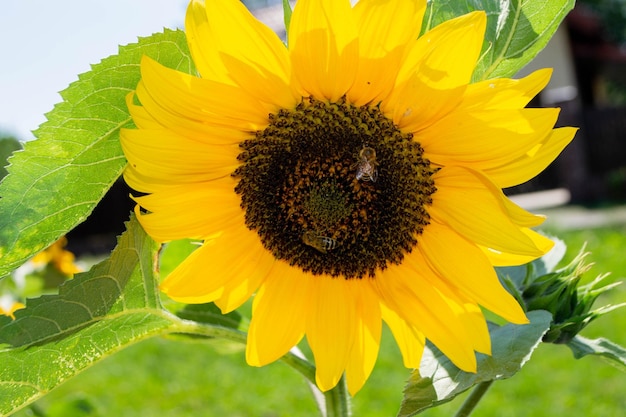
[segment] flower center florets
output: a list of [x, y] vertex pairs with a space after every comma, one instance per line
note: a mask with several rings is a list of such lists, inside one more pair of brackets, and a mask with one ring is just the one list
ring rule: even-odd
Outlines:
[[257, 232], [263, 245], [276, 257], [309, 272], [351, 278], [374, 276], [377, 269], [383, 269], [390, 263], [399, 263], [416, 244], [418, 236], [430, 220], [426, 209], [436, 188], [432, 177], [434, 169], [423, 155], [423, 150], [410, 134], [401, 132], [377, 107], [357, 107], [343, 101], [332, 103], [306, 98], [293, 110], [283, 110], [270, 115], [270, 124], [263, 130], [255, 132], [255, 137], [240, 143], [241, 152], [238, 158], [243, 164], [232, 174], [240, 180], [235, 191], [240, 194], [247, 227]]

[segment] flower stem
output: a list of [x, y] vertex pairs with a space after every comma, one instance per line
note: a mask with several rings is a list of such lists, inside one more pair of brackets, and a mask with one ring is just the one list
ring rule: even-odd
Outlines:
[[455, 417], [466, 417], [470, 415], [478, 403], [490, 387], [494, 381], [490, 380], [491, 381], [484, 381], [480, 383], [474, 388], [461, 407], [455, 415]]
[[348, 417], [351, 415], [350, 410], [350, 396], [348, 392], [344, 374], [335, 387], [325, 393], [326, 411], [325, 417]]

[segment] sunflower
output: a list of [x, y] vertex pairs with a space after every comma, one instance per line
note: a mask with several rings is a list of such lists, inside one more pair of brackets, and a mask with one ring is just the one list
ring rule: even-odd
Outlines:
[[246, 353], [247, 363], [260, 367], [278, 359], [306, 336], [316, 362], [316, 382], [322, 391], [334, 387], [345, 372], [351, 394], [358, 392], [372, 371], [378, 352], [383, 320], [391, 328], [407, 367], [417, 368], [427, 338], [464, 371], [476, 371], [476, 352], [490, 353], [490, 339], [481, 306], [516, 324], [528, 322], [522, 309], [500, 284], [492, 266], [524, 264], [548, 252], [553, 242], [531, 230], [544, 220], [509, 202], [500, 189], [525, 182], [543, 170], [573, 138], [574, 128], [553, 129], [559, 110], [524, 108], [548, 82], [551, 71], [542, 69], [520, 80], [495, 79], [469, 84], [480, 52], [486, 25], [486, 13], [476, 12], [452, 19], [419, 36], [426, 4], [424, 0], [363, 0], [352, 7], [349, 0], [299, 0], [292, 14], [287, 47], [270, 29], [254, 18], [238, 0], [191, 1], [186, 16], [186, 36], [199, 76], [172, 71], [145, 56], [141, 63], [141, 81], [126, 101], [137, 128], [122, 131], [122, 146], [129, 162], [124, 174], [129, 186], [138, 191], [136, 213], [144, 229], [160, 243], [183, 238], [199, 239], [204, 243], [160, 284], [169, 297], [187, 303], [215, 302], [224, 313], [234, 310], [255, 293]]

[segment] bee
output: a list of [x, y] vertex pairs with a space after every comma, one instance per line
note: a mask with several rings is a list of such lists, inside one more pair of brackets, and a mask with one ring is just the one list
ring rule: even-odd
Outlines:
[[312, 247], [322, 253], [327, 253], [327, 251], [332, 250], [336, 248], [338, 244], [336, 240], [332, 238], [324, 236], [319, 236], [316, 232], [310, 231], [305, 231], [302, 236], [302, 241], [307, 245]]
[[359, 180], [376, 182], [378, 175], [377, 169], [376, 167], [378, 164], [376, 160], [376, 152], [372, 147], [365, 146], [359, 151], [358, 161], [355, 165], [356, 169], [356, 179]]

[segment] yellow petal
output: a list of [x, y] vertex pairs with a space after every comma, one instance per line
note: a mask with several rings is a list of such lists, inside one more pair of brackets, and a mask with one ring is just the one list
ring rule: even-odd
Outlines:
[[[201, 183], [229, 176], [240, 164], [236, 159], [240, 149], [235, 145], [220, 145], [202, 144], [164, 129], [159, 130], [139, 129], [122, 129], [121, 134], [121, 144], [125, 155], [129, 162], [129, 166], [125, 174], [126, 181], [134, 189], [149, 193], [157, 191], [150, 184], [155, 183], [166, 185]], [[149, 179], [150, 183], [144, 183], [143, 178]]]
[[353, 286], [360, 284], [357, 280], [349, 280], [327, 276], [315, 276], [310, 295], [312, 302], [307, 316], [306, 331], [307, 339], [315, 357], [316, 369], [316, 381], [319, 388], [323, 391], [333, 388], [338, 382], [346, 368], [352, 348], [356, 338], [356, 301], [353, 295]]
[[408, 323], [392, 308], [388, 307], [383, 303], [381, 303], [381, 311], [382, 317], [389, 327], [395, 339], [402, 354], [404, 366], [408, 368], [419, 368], [423, 351], [425, 344], [425, 338], [423, 334], [419, 332], [416, 328]]
[[358, 35], [354, 15], [349, 0], [302, 0], [297, 2], [292, 15], [289, 33], [289, 46], [295, 79], [298, 83], [304, 96], [311, 95], [318, 99], [328, 99], [335, 102], [348, 91], [354, 82], [358, 65], [359, 50]]
[[287, 50], [274, 32], [254, 17], [241, 2], [229, 0], [214, 0], [208, 1], [194, 0], [189, 5], [186, 18], [186, 33], [193, 58], [203, 78], [226, 84], [245, 86], [247, 92], [264, 102], [271, 103], [278, 107], [292, 107], [296, 102], [296, 97], [289, 85], [291, 70]]
[[216, 48], [219, 52], [220, 57], [228, 72], [228, 76], [237, 84], [261, 101], [275, 104], [279, 108], [290, 108], [296, 104], [296, 99], [289, 85], [291, 74], [290, 62], [287, 50], [276, 34], [268, 27], [256, 19], [240, 1], [224, 0], [211, 0], [204, 3], [208, 19], [208, 31], [210, 38], [205, 40], [210, 44], [202, 44], [203, 48]]
[[414, 43], [399, 72], [395, 87], [391, 95], [382, 106], [385, 113], [403, 130], [413, 132], [421, 131], [451, 112], [461, 102], [465, 89], [471, 78], [482, 44], [486, 21], [485, 12], [474, 12], [443, 23], [425, 34]]
[[[256, 264], [252, 260], [252, 266], [256, 269], [253, 271], [242, 271], [241, 276], [242, 280], [230, 280], [225, 282], [223, 287], [224, 289], [223, 294], [219, 298], [215, 300], [215, 304], [225, 313], [232, 311], [239, 307], [253, 295], [271, 272], [269, 270], [275, 262], [273, 257], [268, 251], [264, 250], [259, 252], [260, 259]], [[267, 271], [264, 273], [259, 271]]]
[[569, 127], [555, 129], [551, 132], [538, 144], [529, 151], [517, 158], [499, 166], [495, 166], [484, 170], [485, 174], [501, 188], [509, 187], [521, 184], [533, 178], [545, 169], [562, 151], [573, 139], [577, 129]]
[[[462, 86], [446, 89], [440, 89], [434, 88], [422, 80], [420, 73], [416, 73], [404, 83], [393, 90], [385, 102], [381, 103], [381, 108], [387, 117], [393, 120], [396, 125], [403, 131], [417, 133], [415, 137], [419, 142], [422, 138], [418, 133], [425, 130], [435, 122], [442, 119], [456, 108], [462, 99], [466, 86]], [[423, 97], [428, 97], [427, 101]]]
[[223, 83], [235, 85], [228, 75], [228, 71], [222, 62], [219, 50], [213, 42], [213, 37], [208, 17], [206, 12], [204, 0], [192, 0], [188, 5], [185, 21], [185, 32], [189, 48], [195, 65], [204, 78], [209, 79]]
[[0, 296], [0, 314], [11, 318], [12, 320], [16, 320], [15, 313], [18, 310], [25, 309], [26, 305], [13, 299], [11, 295], [5, 295]]
[[380, 102], [389, 94], [395, 83], [396, 76], [407, 49], [418, 38], [426, 2], [419, 0], [362, 0], [355, 5], [354, 10], [357, 25], [359, 41], [359, 63], [355, 81], [347, 95], [349, 101], [357, 106]]
[[449, 358], [460, 368], [467, 371], [476, 372], [476, 360], [472, 342], [467, 341], [472, 337], [463, 326], [457, 312], [450, 308], [447, 302], [438, 291], [414, 273], [409, 273], [404, 265], [399, 266], [393, 265], [386, 269], [383, 276], [376, 281], [385, 304], [396, 312], [430, 340]]
[[465, 337], [464, 342], [469, 349], [484, 353], [490, 353], [491, 346], [489, 334], [485, 319], [480, 308], [475, 300], [469, 295], [465, 293], [458, 286], [441, 276], [437, 270], [433, 268], [429, 261], [425, 259], [424, 255], [418, 251], [414, 251], [406, 255], [402, 265], [407, 269], [406, 275], [418, 276], [423, 285], [432, 288], [447, 305], [452, 312], [454, 317], [465, 331]]
[[477, 170], [485, 170], [511, 162], [527, 153], [550, 133], [558, 117], [559, 109], [517, 109], [515, 110], [487, 110], [470, 113], [455, 110], [426, 129], [414, 135], [414, 139], [420, 143], [425, 151], [425, 156], [432, 162], [440, 166], [453, 165], [462, 165]]
[[239, 206], [240, 202], [239, 196], [233, 191], [234, 181], [228, 177], [221, 180], [204, 183], [199, 183], [182, 185], [160, 192], [135, 198], [135, 201], [149, 213], [143, 214], [136, 209], [138, 219], [148, 234], [156, 240], [162, 242], [186, 238], [203, 239], [218, 232], [243, 223], [243, 212]]
[[353, 296], [357, 299], [356, 308], [356, 338], [349, 357], [346, 369], [346, 375], [349, 392], [354, 395], [360, 390], [371, 373], [374, 367], [378, 354], [380, 344], [381, 330], [381, 319], [380, 306], [377, 294], [372, 291], [369, 284], [366, 280], [361, 280], [351, 285], [354, 291]]
[[488, 326], [485, 318], [480, 307], [475, 303], [469, 302], [455, 304], [464, 311], [459, 314], [464, 326], [472, 337], [470, 340], [473, 342], [473, 349], [478, 352], [491, 355], [491, 339]]
[[462, 102], [458, 108], [468, 110], [482, 110], [493, 109], [497, 110], [510, 109], [519, 109], [525, 107], [547, 84], [550, 79], [552, 73], [552, 69], [540, 69], [519, 80], [506, 78], [486, 80], [469, 85], [466, 91]]
[[534, 227], [543, 223], [546, 217], [542, 215], [536, 215], [525, 210], [506, 197], [500, 188], [495, 185], [489, 178], [477, 171], [473, 171], [474, 176], [488, 189], [497, 200], [503, 210], [508, 216], [512, 222], [519, 226], [528, 227]]
[[433, 220], [447, 225], [466, 239], [481, 245], [505, 252], [538, 257], [542, 256], [544, 252], [534, 244], [530, 238], [522, 232], [520, 227], [513, 223], [506, 212], [502, 207], [500, 199], [487, 189], [472, 171], [462, 167], [445, 167], [438, 171], [434, 176], [437, 191], [432, 196], [433, 204], [427, 209]]
[[133, 119], [134, 123], [138, 129], [151, 129], [155, 130], [164, 128], [162, 127], [164, 126], [154, 119], [142, 106], [135, 103], [136, 97], [136, 91], [132, 91], [131, 93], [127, 94], [126, 99], [126, 104], [128, 108], [129, 112]]
[[275, 105], [267, 104], [252, 96], [248, 88], [243, 88], [200, 78], [167, 68], [148, 57], [144, 56], [141, 62], [142, 83], [151, 100], [170, 113], [200, 123], [231, 127], [246, 131], [261, 129], [267, 126], [269, 113], [275, 111]]
[[[222, 297], [226, 285], [232, 286], [232, 281], [240, 281], [248, 279], [253, 275], [257, 275], [262, 279], [267, 276], [274, 263], [273, 256], [261, 246], [257, 234], [249, 230], [242, 224], [241, 226], [224, 231], [215, 237], [206, 241], [200, 248], [195, 251], [164, 280], [160, 286], [161, 290], [174, 300], [186, 303], [204, 303], [214, 301]], [[239, 307], [230, 305], [231, 308]]]
[[480, 10], [444, 22], [426, 33], [415, 42], [408, 54], [398, 74], [397, 85], [401, 85], [412, 77], [414, 73], [419, 73], [423, 81], [433, 88], [445, 90], [468, 84], [472, 74], [482, 46], [486, 24], [486, 14]]
[[248, 342], [246, 348], [246, 359], [249, 364], [255, 366], [263, 366], [280, 358], [299, 342], [304, 334], [306, 318], [310, 308], [310, 293], [315, 278], [281, 261], [276, 261], [270, 275], [260, 288], [253, 302], [252, 318], [248, 334]]
[[149, 92], [143, 81], [140, 81], [137, 86], [137, 96], [140, 100], [143, 107], [149, 116], [155, 120], [158, 120], [162, 128], [166, 128], [180, 135], [196, 140], [214, 144], [237, 144], [246, 139], [251, 135], [249, 130], [241, 130], [235, 122], [232, 126], [208, 123], [210, 118], [207, 116], [206, 120], [196, 120], [186, 117], [184, 114], [162, 106]]
[[415, 268], [425, 262], [436, 272], [440, 279], [461, 290], [472, 300], [509, 321], [516, 323], [526, 323], [527, 321], [523, 311], [515, 299], [502, 287], [492, 266], [481, 250], [448, 227], [434, 222], [426, 227], [419, 239], [417, 255], [412, 253], [406, 256], [406, 262]]
[[[478, 245], [483, 252], [487, 257], [492, 265], [497, 266], [509, 266], [522, 265], [530, 262], [536, 259], [537, 257], [503, 252], [488, 248]], [[548, 238], [532, 230], [526, 228], [522, 228], [521, 231], [529, 237], [533, 242], [542, 252], [546, 253], [554, 246], [554, 242]]]

